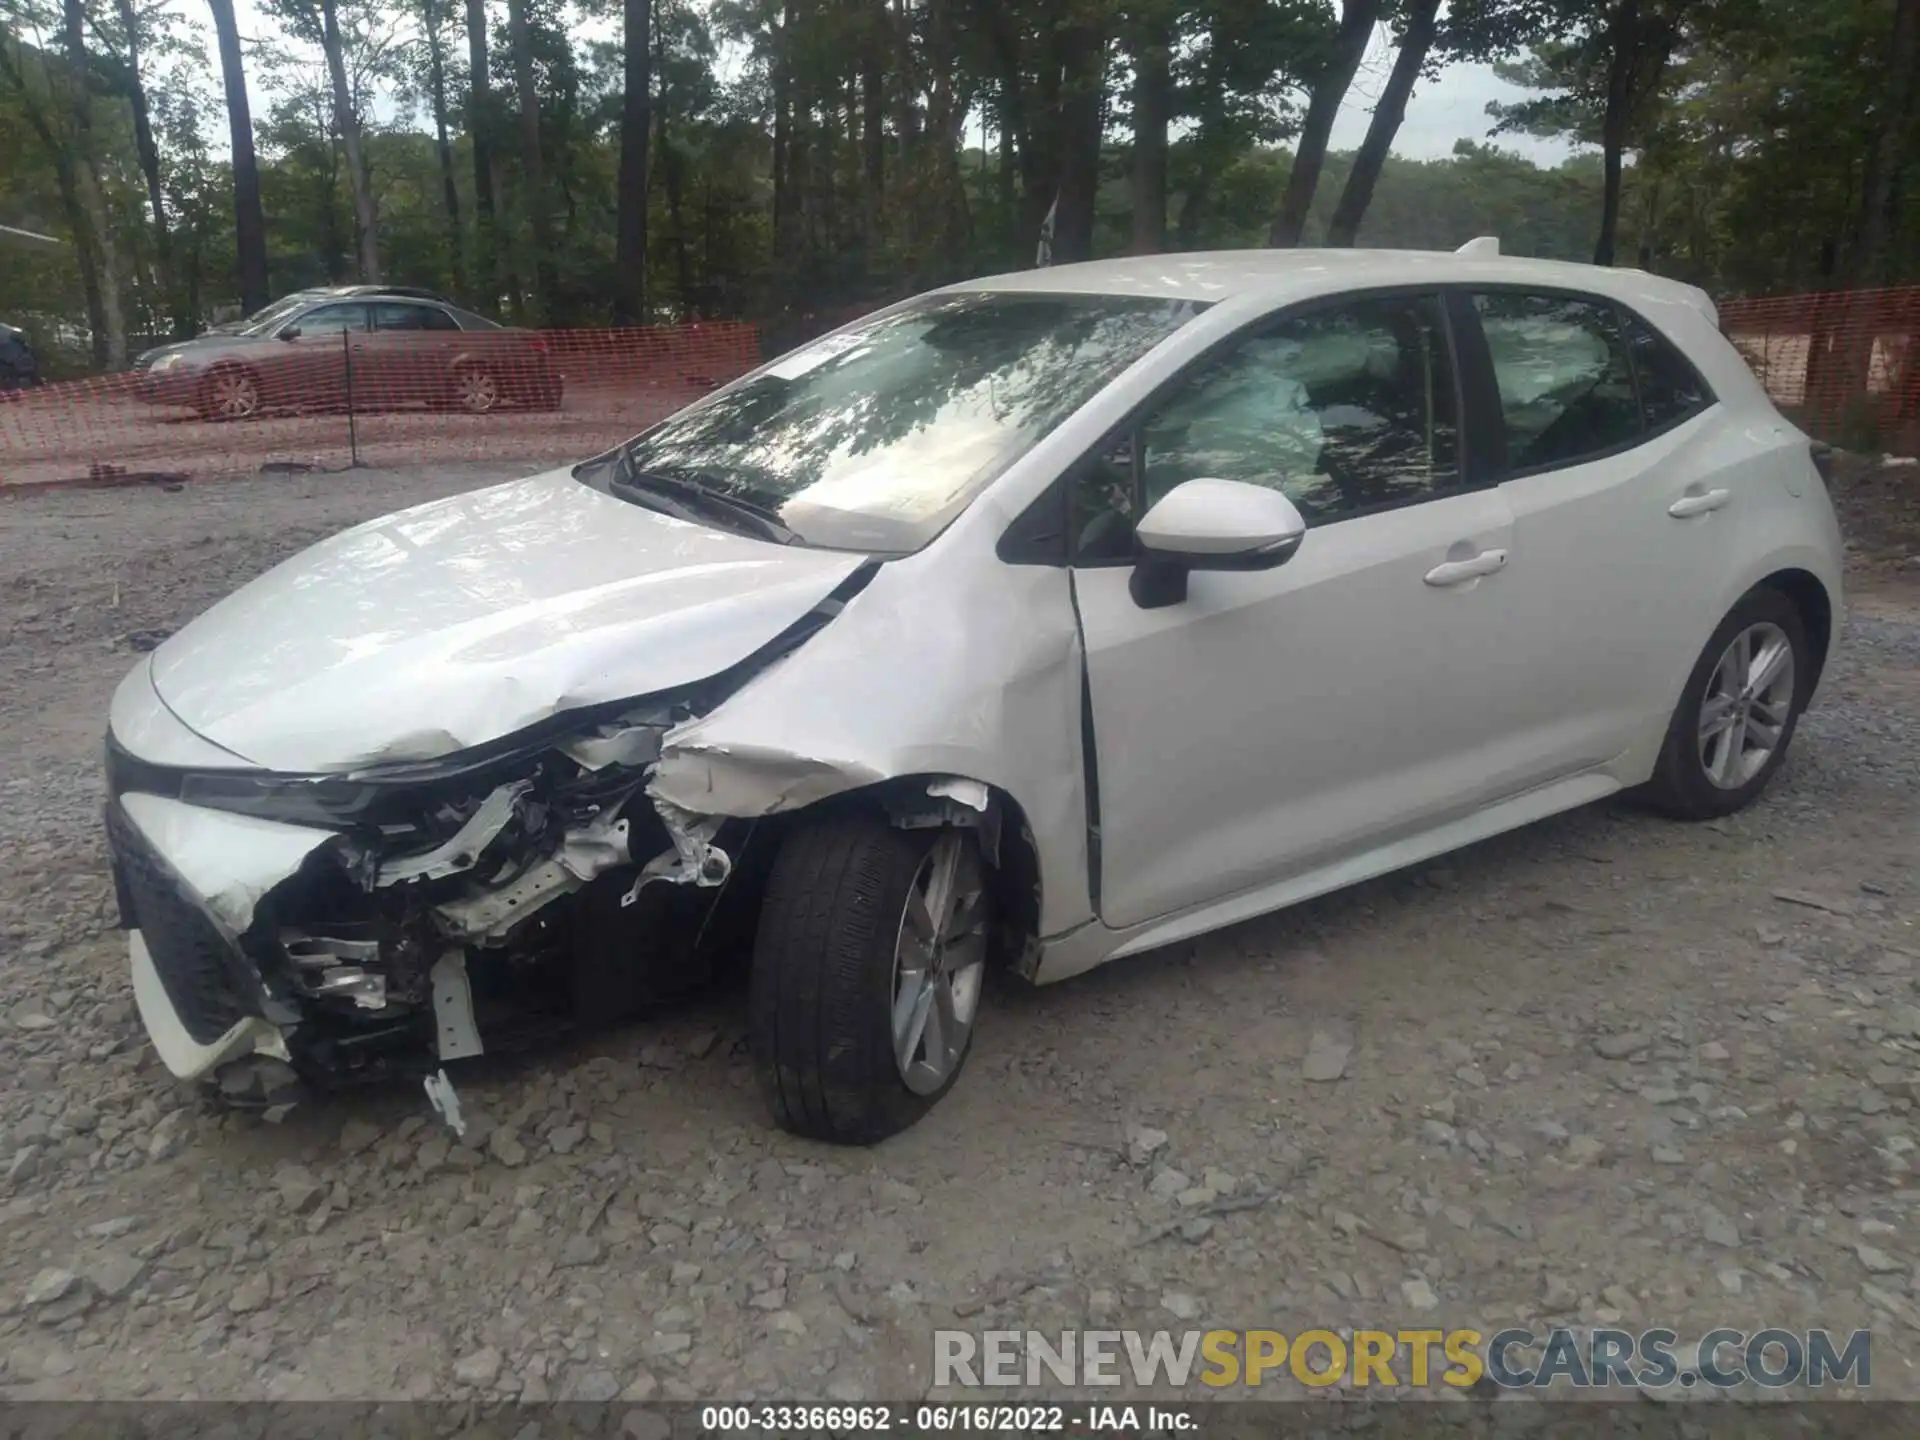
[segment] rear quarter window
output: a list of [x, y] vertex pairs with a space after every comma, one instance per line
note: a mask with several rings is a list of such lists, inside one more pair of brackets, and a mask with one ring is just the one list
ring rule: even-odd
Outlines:
[[1714, 403], [1715, 397], [1697, 371], [1673, 343], [1633, 312], [1623, 311], [1623, 319], [1638, 386], [1643, 413], [1649, 430], [1660, 431], [1694, 416]]

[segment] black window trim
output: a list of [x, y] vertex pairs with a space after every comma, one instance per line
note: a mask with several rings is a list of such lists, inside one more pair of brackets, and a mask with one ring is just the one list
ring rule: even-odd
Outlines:
[[[1146, 397], [1064, 468], [1056, 479], [1004, 530], [996, 552], [1005, 564], [1038, 564], [1082, 570], [1130, 567], [1137, 563], [1137, 554], [1084, 560], [1077, 555], [1078, 532], [1073, 499], [1086, 468], [1104, 458], [1123, 440], [1130, 440], [1133, 496], [1138, 507], [1143, 480], [1138, 431], [1143, 419], [1194, 375], [1234, 347], [1300, 317], [1338, 308], [1357, 301], [1407, 297], [1432, 299], [1439, 313], [1453, 379], [1458, 477], [1456, 484], [1415, 497], [1387, 501], [1308, 527], [1321, 528], [1491, 488], [1502, 478], [1492, 456], [1479, 453], [1482, 434], [1501, 434], [1499, 426], [1474, 434], [1466, 357], [1447, 283], [1425, 282], [1368, 286], [1308, 297], [1250, 319], [1163, 378]], [[1485, 346], [1476, 329], [1475, 344]]]
[[[1704, 415], [1721, 403], [1717, 394], [1681, 347], [1631, 305], [1610, 296], [1572, 287], [1511, 282], [1451, 282], [1447, 288], [1458, 296], [1457, 317], [1460, 326], [1470, 325], [1478, 372], [1475, 385], [1482, 393], [1482, 432], [1477, 438], [1484, 449], [1499, 458], [1494, 471], [1498, 483], [1530, 478], [1603, 461], [1630, 452]], [[1512, 467], [1507, 453], [1504, 414], [1500, 405], [1497, 378], [1474, 296], [1495, 294], [1544, 297], [1571, 300], [1595, 306], [1610, 315], [1627, 362], [1640, 427], [1635, 435], [1614, 445], [1544, 464]], [[1629, 339], [1628, 320], [1637, 321], [1668, 346], [1683, 363], [1706, 399], [1705, 404], [1659, 426], [1648, 425], [1638, 364]]]

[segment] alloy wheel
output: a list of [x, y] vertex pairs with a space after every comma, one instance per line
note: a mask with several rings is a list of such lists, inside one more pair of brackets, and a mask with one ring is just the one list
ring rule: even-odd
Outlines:
[[251, 375], [243, 371], [229, 370], [216, 373], [209, 381], [211, 408], [219, 418], [227, 420], [241, 420], [251, 418], [259, 409], [259, 396], [257, 384]]
[[488, 371], [476, 368], [467, 368], [460, 372], [456, 382], [459, 402], [463, 408], [473, 413], [486, 413], [495, 408], [499, 400], [499, 385], [495, 377]]
[[1758, 622], [1737, 633], [1723, 653], [1710, 676], [1700, 710], [1698, 737], [1699, 760], [1710, 783], [1722, 790], [1740, 790], [1765, 768], [1780, 742], [1792, 713], [1796, 681], [1793, 645], [1784, 631], [1772, 622]]
[[980, 999], [986, 963], [985, 887], [976, 854], [959, 833], [943, 832], [915, 873], [900, 922], [893, 971], [892, 1035], [900, 1079], [916, 1095], [933, 1095], [947, 1083], [964, 1057]]

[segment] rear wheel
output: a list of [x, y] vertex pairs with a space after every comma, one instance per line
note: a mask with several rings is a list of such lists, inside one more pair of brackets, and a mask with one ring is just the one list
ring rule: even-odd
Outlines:
[[1643, 794], [1652, 806], [1677, 818], [1699, 820], [1731, 814], [1758, 798], [1783, 760], [1811, 686], [1813, 659], [1799, 608], [1782, 592], [1762, 587], [1746, 596], [1720, 625], [1699, 658], [1673, 716], [1657, 768]]
[[238, 421], [252, 418], [259, 413], [260, 393], [257, 379], [250, 371], [232, 365], [212, 371], [202, 383], [198, 409], [205, 419], [223, 421]]
[[788, 836], [773, 864], [756, 938], [750, 999], [752, 1041], [758, 1076], [779, 1124], [799, 1135], [836, 1143], [871, 1144], [913, 1124], [953, 1086], [969, 1052], [985, 976], [991, 900], [974, 835], [965, 829], [901, 830], [878, 817], [844, 816], [801, 827]]

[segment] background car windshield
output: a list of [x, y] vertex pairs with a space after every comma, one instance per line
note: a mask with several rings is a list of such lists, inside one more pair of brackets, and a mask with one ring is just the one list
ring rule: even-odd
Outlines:
[[314, 297], [304, 294], [294, 294], [274, 302], [241, 323], [237, 328], [237, 333], [252, 335], [265, 333], [304, 305], [311, 304]]
[[850, 332], [825, 337], [779, 360], [745, 383], [677, 415], [637, 439], [629, 449], [634, 470], [695, 479], [778, 509], [782, 521], [810, 545], [903, 553], [926, 544], [990, 481], [1126, 367], [1202, 309], [1203, 304], [1121, 296], [1011, 292], [934, 295]]

